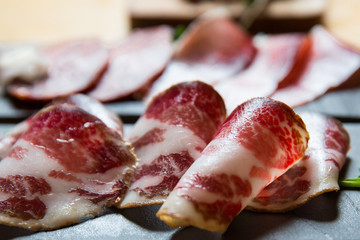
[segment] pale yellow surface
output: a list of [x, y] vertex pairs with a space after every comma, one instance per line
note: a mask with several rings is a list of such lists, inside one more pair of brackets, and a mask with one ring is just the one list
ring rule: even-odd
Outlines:
[[360, 0], [329, 0], [328, 10], [325, 13], [323, 22], [326, 27], [337, 37], [341, 40], [354, 47], [360, 50]]
[[127, 13], [125, 0], [0, 0], [0, 42], [31, 42], [46, 43], [77, 38], [95, 37], [108, 42], [114, 41], [125, 36], [129, 30], [129, 22]]

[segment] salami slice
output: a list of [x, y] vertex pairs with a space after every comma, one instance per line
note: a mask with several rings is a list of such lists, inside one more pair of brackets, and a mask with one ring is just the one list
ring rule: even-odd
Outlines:
[[91, 90], [88, 94], [93, 97], [103, 102], [113, 101], [127, 97], [137, 95], [140, 97], [147, 91], [153, 81], [159, 77], [172, 55], [172, 28], [165, 26], [160, 26], [136, 31], [124, 40], [110, 48], [110, 58], [108, 68], [95, 88]]
[[339, 87], [347, 81], [354, 73], [360, 69], [360, 53], [351, 50], [347, 48], [340, 43], [323, 28], [318, 26], [312, 30], [311, 34], [313, 45], [307, 66], [303, 74], [298, 79], [294, 79], [278, 89], [276, 91], [271, 97], [278, 100], [286, 103], [292, 107], [296, 107], [307, 103], [321, 96], [331, 89]]
[[138, 121], [128, 136], [130, 141], [135, 149], [135, 152], [140, 161], [135, 173], [131, 186], [120, 207], [127, 207], [156, 204], [161, 204], [172, 190], [180, 178], [200, 154], [207, 144], [212, 138], [225, 118], [226, 113], [224, 104], [222, 99], [214, 89], [205, 83], [195, 81], [183, 83], [174, 86], [155, 97], [148, 107], [145, 113]]
[[200, 18], [192, 24], [189, 28], [183, 35], [178, 42], [176, 51], [172, 60], [161, 77], [155, 82], [149, 94], [148, 98], [155, 95], [171, 86], [180, 82], [198, 80], [211, 84], [217, 81], [232, 76], [249, 66], [256, 54], [256, 49], [252, 42], [251, 37], [233, 21], [227, 18]]
[[201, 155], [183, 176], [156, 215], [172, 227], [182, 227], [191, 225], [212, 231], [224, 232], [235, 216], [266, 186], [281, 175], [304, 155], [309, 137], [303, 122], [287, 105], [267, 98], [256, 98], [242, 104], [232, 112], [214, 138], [203, 151]]
[[124, 141], [118, 131], [110, 128], [98, 118], [73, 104], [64, 102], [48, 106], [32, 116], [27, 128], [15, 142], [0, 163], [0, 223], [31, 229], [51, 229], [75, 223], [82, 217], [90, 214], [97, 215], [105, 206], [114, 204], [122, 198], [126, 191], [132, 176], [136, 160], [129, 144]]
[[49, 60], [48, 76], [38, 81], [33, 82], [32, 84], [15, 82], [10, 84], [6, 90], [13, 96], [19, 99], [37, 101], [49, 101], [59, 97], [68, 96], [75, 93], [84, 91], [95, 84], [107, 65], [108, 51], [99, 41], [93, 40], [78, 40], [46, 47], [42, 51], [43, 55]]
[[265, 97], [269, 96], [277, 89], [278, 85], [285, 83], [293, 79], [298, 79], [308, 60], [311, 44], [310, 38], [302, 34], [278, 34], [280, 35], [262, 36], [258, 36], [257, 40], [260, 44], [258, 54], [249, 68], [226, 81], [221, 81], [214, 87], [224, 99], [228, 112], [232, 112], [238, 105], [245, 101], [254, 97]]
[[301, 116], [306, 125], [310, 135], [309, 145], [304, 157], [284, 174], [264, 189], [260, 193], [247, 207], [247, 209], [258, 211], [280, 212], [290, 210], [309, 201], [312, 198], [326, 192], [339, 190], [338, 180], [339, 172], [344, 164], [346, 159], [346, 155], [349, 149], [350, 143], [349, 135], [346, 130], [340, 122], [330, 117], [315, 113], [302, 113]]

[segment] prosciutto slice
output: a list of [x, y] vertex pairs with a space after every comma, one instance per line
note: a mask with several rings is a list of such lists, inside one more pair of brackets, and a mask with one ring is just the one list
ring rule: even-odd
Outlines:
[[131, 186], [120, 207], [128, 207], [155, 204], [161, 204], [172, 190], [180, 178], [194, 161], [212, 138], [225, 118], [226, 113], [224, 104], [222, 99], [214, 89], [206, 84], [201, 82], [189, 82], [176, 85], [165, 91], [153, 99], [143, 116], [137, 122], [128, 137], [134, 148], [137, 156], [140, 160], [135, 173]]
[[281, 87], [270, 97], [286, 103], [292, 107], [296, 107], [307, 103], [321, 96], [331, 89], [339, 87], [347, 81], [360, 67], [360, 53], [350, 50], [340, 43], [323, 28], [318, 26], [312, 30], [311, 34], [313, 45], [307, 66], [303, 73], [298, 79], [294, 79]]
[[13, 96], [19, 99], [37, 101], [49, 101], [59, 97], [68, 96], [75, 93], [84, 91], [94, 85], [107, 66], [108, 51], [99, 41], [93, 40], [78, 40], [45, 47], [43, 48], [42, 53], [48, 60], [48, 76], [32, 83], [13, 82], [8, 86], [7, 91]]
[[202, 17], [193, 23], [178, 41], [176, 50], [173, 58], [162, 75], [154, 84], [147, 98], [149, 98], [173, 85], [183, 81], [187, 81], [200, 80], [209, 84], [234, 75], [249, 66], [256, 54], [256, 49], [252, 42], [251, 37], [233, 21], [227, 18], [208, 18]]
[[346, 130], [340, 122], [330, 117], [316, 113], [302, 113], [301, 116], [306, 125], [310, 135], [309, 145], [304, 157], [283, 175], [277, 179], [263, 190], [260, 193], [247, 207], [247, 209], [258, 211], [280, 212], [290, 210], [309, 201], [312, 198], [326, 192], [339, 190], [338, 180], [339, 172], [344, 164], [346, 159], [346, 155], [349, 149], [350, 143], [349, 135]]
[[97, 215], [105, 206], [114, 204], [122, 198], [127, 189], [135, 167], [136, 159], [129, 144], [124, 141], [118, 131], [110, 128], [100, 119], [75, 105], [65, 101], [63, 104], [59, 102], [43, 109], [36, 114], [27, 122], [28, 126], [17, 139], [6, 155], [0, 162], [0, 223], [31, 229], [51, 229], [75, 223], [82, 217], [90, 214]]
[[224, 123], [215, 137], [207, 146], [199, 157], [183, 176], [156, 215], [172, 227], [182, 227], [191, 225], [211, 231], [224, 232], [235, 216], [248, 205], [252, 198], [256, 197], [264, 187], [280, 176], [304, 155], [309, 137], [308, 133], [302, 120], [285, 104], [266, 98], [256, 98], [244, 103], [234, 110]]
[[311, 44], [310, 38], [302, 34], [281, 34], [269, 36], [258, 36], [255, 42], [259, 42], [258, 54], [249, 68], [226, 81], [221, 81], [214, 87], [224, 99], [228, 112], [232, 112], [238, 105], [245, 101], [254, 97], [266, 97], [271, 95], [276, 90], [278, 86], [293, 79], [297, 79], [306, 65], [309, 55]]
[[93, 97], [103, 102], [111, 101], [135, 95], [139, 97], [145, 93], [153, 81], [159, 77], [172, 55], [173, 50], [172, 45], [172, 28], [165, 26], [160, 26], [136, 31], [124, 40], [110, 48], [110, 58], [108, 68], [95, 88], [91, 90], [88, 94]]

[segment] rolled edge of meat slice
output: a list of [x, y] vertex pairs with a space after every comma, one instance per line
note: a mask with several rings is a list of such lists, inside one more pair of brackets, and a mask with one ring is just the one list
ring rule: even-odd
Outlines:
[[127, 190], [133, 174], [137, 159], [130, 144], [123, 140], [120, 132], [108, 126], [98, 118], [75, 105], [65, 101], [48, 106], [32, 116], [27, 128], [17, 139], [11, 147], [9, 152], [0, 162], [0, 222], [7, 225], [21, 227], [33, 230], [44, 229], [52, 229], [75, 223], [81, 218], [90, 214], [95, 215], [102, 211], [105, 206], [110, 206], [121, 200]]
[[228, 17], [217, 17], [215, 18], [199, 18], [191, 24], [176, 43], [175, 50], [172, 60], [167, 66], [164, 72], [154, 83], [146, 98], [147, 100], [166, 89], [180, 82], [198, 80], [211, 84], [228, 78], [238, 73], [248, 67], [252, 62], [257, 52], [257, 48], [253, 45], [251, 36], [243, 29]]
[[250, 202], [246, 209], [255, 211], [278, 212], [284, 212], [295, 208], [306, 203], [311, 199], [323, 193], [333, 191], [339, 190], [338, 179], [339, 173], [345, 162], [347, 153], [350, 147], [350, 136], [340, 121], [328, 116], [317, 113], [304, 112], [299, 114], [304, 121], [309, 132], [310, 136], [309, 144], [304, 157], [284, 174], [277, 179], [261, 191], [259, 195]]
[[307, 63], [310, 52], [311, 44], [311, 39], [307, 35], [299, 33], [293, 33], [289, 34], [282, 34], [265, 36], [259, 35], [253, 39], [255, 42], [259, 42], [258, 47], [258, 52], [253, 62], [248, 68], [229, 79], [215, 84], [215, 88], [224, 99], [229, 114], [240, 104], [245, 101], [254, 97], [266, 97], [271, 95], [278, 87], [286, 84], [290, 81], [299, 77]]
[[173, 53], [172, 40], [172, 29], [168, 26], [164, 25], [162, 26], [147, 28], [135, 31], [124, 40], [118, 43], [113, 45], [109, 48], [110, 54], [108, 67], [95, 87], [87, 93], [101, 102], [108, 102], [131, 97], [141, 98], [148, 90], [153, 82], [158, 78], [165, 68]]
[[304, 123], [301, 119], [291, 108], [284, 104], [268, 98], [254, 98], [238, 106], [226, 120], [213, 140], [209, 143], [200, 156], [182, 177], [156, 215], [172, 227], [194, 226], [211, 231], [224, 232], [235, 216], [241, 212], [248, 204], [267, 185], [280, 176], [304, 155], [308, 142], [309, 136]]
[[41, 53], [48, 59], [49, 66], [47, 70], [47, 76], [31, 83], [25, 83], [19, 79], [21, 81], [14, 81], [9, 84], [6, 89], [10, 95], [18, 99], [26, 101], [34, 101], [47, 102], [62, 97], [66, 97], [79, 92], [85, 91], [95, 85], [106, 68], [108, 63], [108, 51], [100, 41], [93, 39], [84, 39], [80, 40], [69, 41], [53, 45], [45, 46], [41, 49]]
[[[306, 66], [301, 75], [297, 78], [288, 79], [286, 83], [281, 84], [279, 87], [270, 97], [277, 100], [285, 103], [292, 107], [298, 107], [317, 99], [329, 91], [344, 87], [348, 84], [351, 86], [352, 84], [357, 85], [353, 82], [360, 71], [360, 53], [349, 48], [341, 43], [324, 28], [320, 26], [315, 26], [311, 31], [310, 35], [312, 42], [311, 52]], [[358, 86], [359, 81], [357, 81]]]
[[163, 203], [166, 198], [184, 173], [199, 156], [201, 152], [211, 140], [225, 119], [226, 115], [225, 105], [220, 95], [210, 86], [204, 83], [197, 81], [177, 84], [161, 93], [155, 97], [146, 110], [144, 114], [137, 122], [127, 137], [131, 143], [140, 162], [136, 169], [130, 188], [121, 204], [120, 208], [158, 204]]

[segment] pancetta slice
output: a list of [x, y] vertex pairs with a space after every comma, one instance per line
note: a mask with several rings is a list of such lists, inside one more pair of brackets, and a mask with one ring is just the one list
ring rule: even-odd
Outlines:
[[192, 24], [178, 41], [174, 56], [162, 75], [154, 84], [147, 98], [149, 98], [166, 89], [171, 86], [180, 82], [198, 80], [211, 84], [217, 81], [230, 77], [244, 69], [251, 63], [256, 53], [256, 49], [250, 36], [234, 22], [227, 18], [223, 17], [221, 18], [200, 18]]
[[93, 97], [103, 102], [111, 101], [131, 96], [138, 94], [142, 95], [150, 88], [150, 84], [161, 74], [171, 57], [173, 52], [172, 43], [172, 28], [165, 26], [160, 26], [136, 31], [124, 40], [110, 48], [110, 58], [108, 68], [95, 88], [91, 90], [88, 94]]
[[302, 34], [278, 34], [280, 35], [259, 36], [255, 39], [259, 42], [258, 53], [250, 67], [226, 81], [221, 81], [214, 86], [223, 98], [229, 113], [233, 111], [238, 105], [245, 101], [254, 97], [265, 97], [269, 96], [277, 89], [278, 85], [288, 81], [288, 79], [297, 79], [306, 65], [309, 55], [311, 44], [310, 38]]
[[120, 207], [127, 207], [156, 204], [161, 204], [172, 190], [180, 178], [210, 141], [218, 129], [225, 118], [226, 114], [225, 107], [222, 99], [216, 91], [211, 87], [204, 83], [195, 81], [183, 83], [174, 86], [155, 97], [148, 107], [144, 114], [135, 125], [128, 137], [134, 148], [136, 154], [140, 161], [135, 173], [131, 186]]
[[59, 97], [68, 96], [75, 93], [84, 91], [94, 85], [107, 66], [108, 55], [108, 51], [99, 41], [93, 40], [78, 40], [44, 47], [42, 51], [43, 55], [48, 59], [48, 76], [43, 79], [31, 83], [13, 82], [7, 87], [7, 91], [13, 96], [19, 99], [37, 101], [49, 101]]
[[313, 45], [307, 66], [303, 73], [298, 79], [294, 79], [278, 89], [276, 91], [271, 97], [277, 100], [284, 102], [292, 107], [296, 107], [307, 103], [321, 96], [331, 89], [338, 87], [348, 80], [356, 71], [360, 69], [360, 53], [350, 50], [340, 43], [323, 28], [318, 26], [312, 30], [311, 34]]
[[233, 219], [261, 190], [275, 179], [280, 176], [304, 155], [306, 149], [309, 136], [304, 124], [300, 117], [295, 114], [291, 108], [284, 104], [267, 98], [255, 98], [244, 103], [233, 111], [214, 138], [207, 146], [199, 157], [183, 176], [156, 215], [172, 227], [182, 227], [191, 225], [211, 231], [224, 232]]
[[326, 192], [339, 190], [338, 180], [339, 172], [344, 164], [346, 159], [346, 155], [349, 149], [350, 143], [349, 135], [346, 130], [340, 122], [333, 118], [316, 113], [302, 113], [301, 116], [305, 123], [310, 135], [309, 145], [304, 157], [284, 174], [277, 179], [264, 189], [260, 193], [247, 207], [247, 209], [258, 211], [283, 212], [294, 208], [305, 203], [312, 198]]
[[114, 204], [122, 198], [126, 191], [130, 182], [136, 162], [136, 158], [129, 144], [124, 141], [118, 131], [110, 128], [98, 118], [73, 104], [66, 102], [48, 106], [32, 116], [27, 128], [15, 142], [8, 153], [0, 162], [0, 223], [31, 229], [51, 229], [75, 223], [82, 217], [90, 214], [97, 215], [105, 206]]

